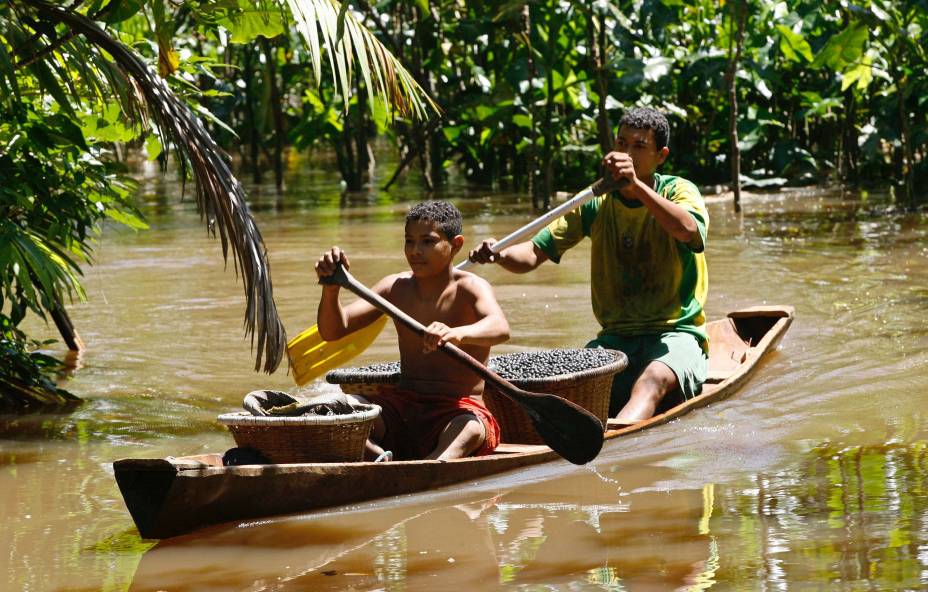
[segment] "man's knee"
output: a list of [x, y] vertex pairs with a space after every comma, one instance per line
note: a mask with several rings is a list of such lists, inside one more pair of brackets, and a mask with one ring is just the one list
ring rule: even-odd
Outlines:
[[650, 363], [638, 378], [632, 389], [632, 398], [645, 398], [657, 404], [667, 395], [679, 388], [677, 377], [673, 371], [664, 363], [655, 361]]

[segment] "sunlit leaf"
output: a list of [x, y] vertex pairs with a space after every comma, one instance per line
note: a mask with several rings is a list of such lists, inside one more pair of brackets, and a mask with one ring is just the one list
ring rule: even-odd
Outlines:
[[854, 23], [841, 32], [831, 37], [818, 53], [812, 65], [817, 68], [825, 66], [838, 70], [848, 65], [858, 61], [863, 53], [865, 43], [869, 36], [869, 31], [864, 23]]
[[873, 74], [872, 61], [870, 57], [865, 55], [859, 64], [853, 66], [843, 73], [841, 89], [843, 91], [856, 83], [857, 90], [865, 90], [873, 80]]
[[[427, 117], [429, 111], [438, 112], [438, 107], [393, 55], [371, 32], [360, 24], [350, 10], [345, 9], [345, 5], [335, 0], [287, 0], [298, 30], [307, 42], [317, 83], [321, 76], [321, 55], [325, 54], [345, 110], [353, 93], [353, 65], [358, 63], [367, 91], [380, 97], [399, 114], [423, 119]], [[340, 34], [340, 21], [349, 34]]]
[[777, 25], [776, 27], [780, 34], [780, 42], [779, 47], [784, 56], [791, 61], [800, 62], [800, 56], [809, 62], [814, 60], [811, 48], [809, 44], [802, 35], [793, 31], [788, 27], [784, 25]]
[[154, 134], [149, 134], [145, 141], [145, 148], [148, 160], [153, 161], [159, 157], [163, 149], [162, 145], [158, 137]]
[[280, 13], [256, 7], [244, 7], [233, 15], [219, 20], [219, 24], [226, 28], [229, 32], [231, 42], [238, 44], [248, 43], [260, 37], [273, 38], [284, 33], [285, 29]]
[[158, 66], [159, 74], [163, 77], [167, 77], [177, 71], [180, 61], [178, 53], [174, 50], [169, 41], [162, 39], [159, 35], [158, 43], [159, 53]]

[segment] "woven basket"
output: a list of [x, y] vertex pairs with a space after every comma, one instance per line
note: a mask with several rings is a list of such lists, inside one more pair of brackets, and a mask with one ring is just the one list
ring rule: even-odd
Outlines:
[[277, 464], [321, 462], [355, 462], [362, 461], [365, 443], [369, 436], [374, 420], [380, 413], [380, 407], [376, 405], [355, 405], [356, 412], [349, 415], [322, 416], [308, 415], [293, 417], [282, 416], [278, 417], [254, 416], [245, 411], [220, 415], [217, 419], [229, 428], [238, 446], [254, 448], [269, 460]]
[[394, 388], [401, 378], [399, 361], [386, 364], [380, 364], [375, 367], [370, 366], [364, 367], [353, 367], [334, 370], [326, 374], [326, 382], [339, 385], [342, 391], [347, 394], [363, 396], [380, 394], [384, 387]]
[[[612, 380], [615, 374], [625, 369], [628, 360], [624, 353], [614, 350], [606, 350], [613, 354], [614, 361], [599, 367], [579, 372], [539, 379], [509, 380], [515, 385], [528, 391], [554, 394], [571, 401], [590, 411], [606, 425], [610, 400]], [[483, 400], [500, 425], [502, 441], [508, 443], [544, 444], [535, 431], [530, 419], [520, 407], [502, 394], [490, 383], [486, 383]], [[345, 368], [330, 372], [326, 377], [327, 382], [339, 385], [345, 393], [363, 396], [379, 394], [385, 390], [393, 389], [400, 378], [400, 367], [398, 361], [389, 365], [383, 364], [373, 367]], [[492, 356], [488, 364], [492, 369], [495, 360], [503, 356]]]
[[[605, 428], [608, 417], [612, 381], [615, 374], [625, 369], [627, 365], [627, 356], [620, 351], [606, 350], [614, 354], [614, 361], [599, 367], [574, 373], [537, 379], [509, 380], [512, 384], [530, 392], [545, 393], [556, 395], [577, 404], [597, 416]], [[543, 444], [541, 437], [537, 434], [529, 417], [519, 406], [504, 395], [491, 383], [487, 382], [484, 391], [484, 403], [500, 424], [502, 442], [525, 444]]]

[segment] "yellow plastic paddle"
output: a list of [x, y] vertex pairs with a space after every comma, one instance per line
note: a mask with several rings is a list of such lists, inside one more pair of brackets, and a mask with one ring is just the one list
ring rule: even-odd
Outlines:
[[[381, 316], [369, 326], [349, 334], [336, 341], [328, 342], [320, 338], [316, 324], [304, 331], [288, 342], [287, 350], [295, 382], [301, 386], [335, 368], [340, 366], [365, 350], [378, 336], [387, 322], [387, 316]], [[627, 182], [626, 178], [618, 182], [608, 176], [597, 181], [563, 204], [555, 208], [510, 234], [493, 245], [492, 250], [497, 253], [514, 244], [529, 238], [556, 219], [586, 203], [596, 197], [620, 188]], [[472, 262], [465, 260], [456, 266], [456, 269], [465, 270], [471, 266]]]
[[342, 365], [362, 352], [371, 344], [382, 331], [388, 320], [387, 315], [383, 315], [369, 325], [332, 342], [322, 340], [318, 330], [318, 325], [314, 325], [289, 341], [287, 346], [293, 372], [294, 381], [301, 386], [331, 370]]

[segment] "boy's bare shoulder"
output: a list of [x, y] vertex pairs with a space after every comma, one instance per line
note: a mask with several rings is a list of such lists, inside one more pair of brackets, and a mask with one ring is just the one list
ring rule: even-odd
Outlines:
[[383, 277], [376, 285], [375, 288], [382, 291], [388, 291], [399, 284], [412, 278], [412, 272], [400, 272]]
[[467, 291], [476, 293], [488, 290], [492, 290], [491, 284], [485, 279], [480, 276], [470, 272], [458, 270], [455, 270], [455, 274], [454, 278], [459, 287]]

